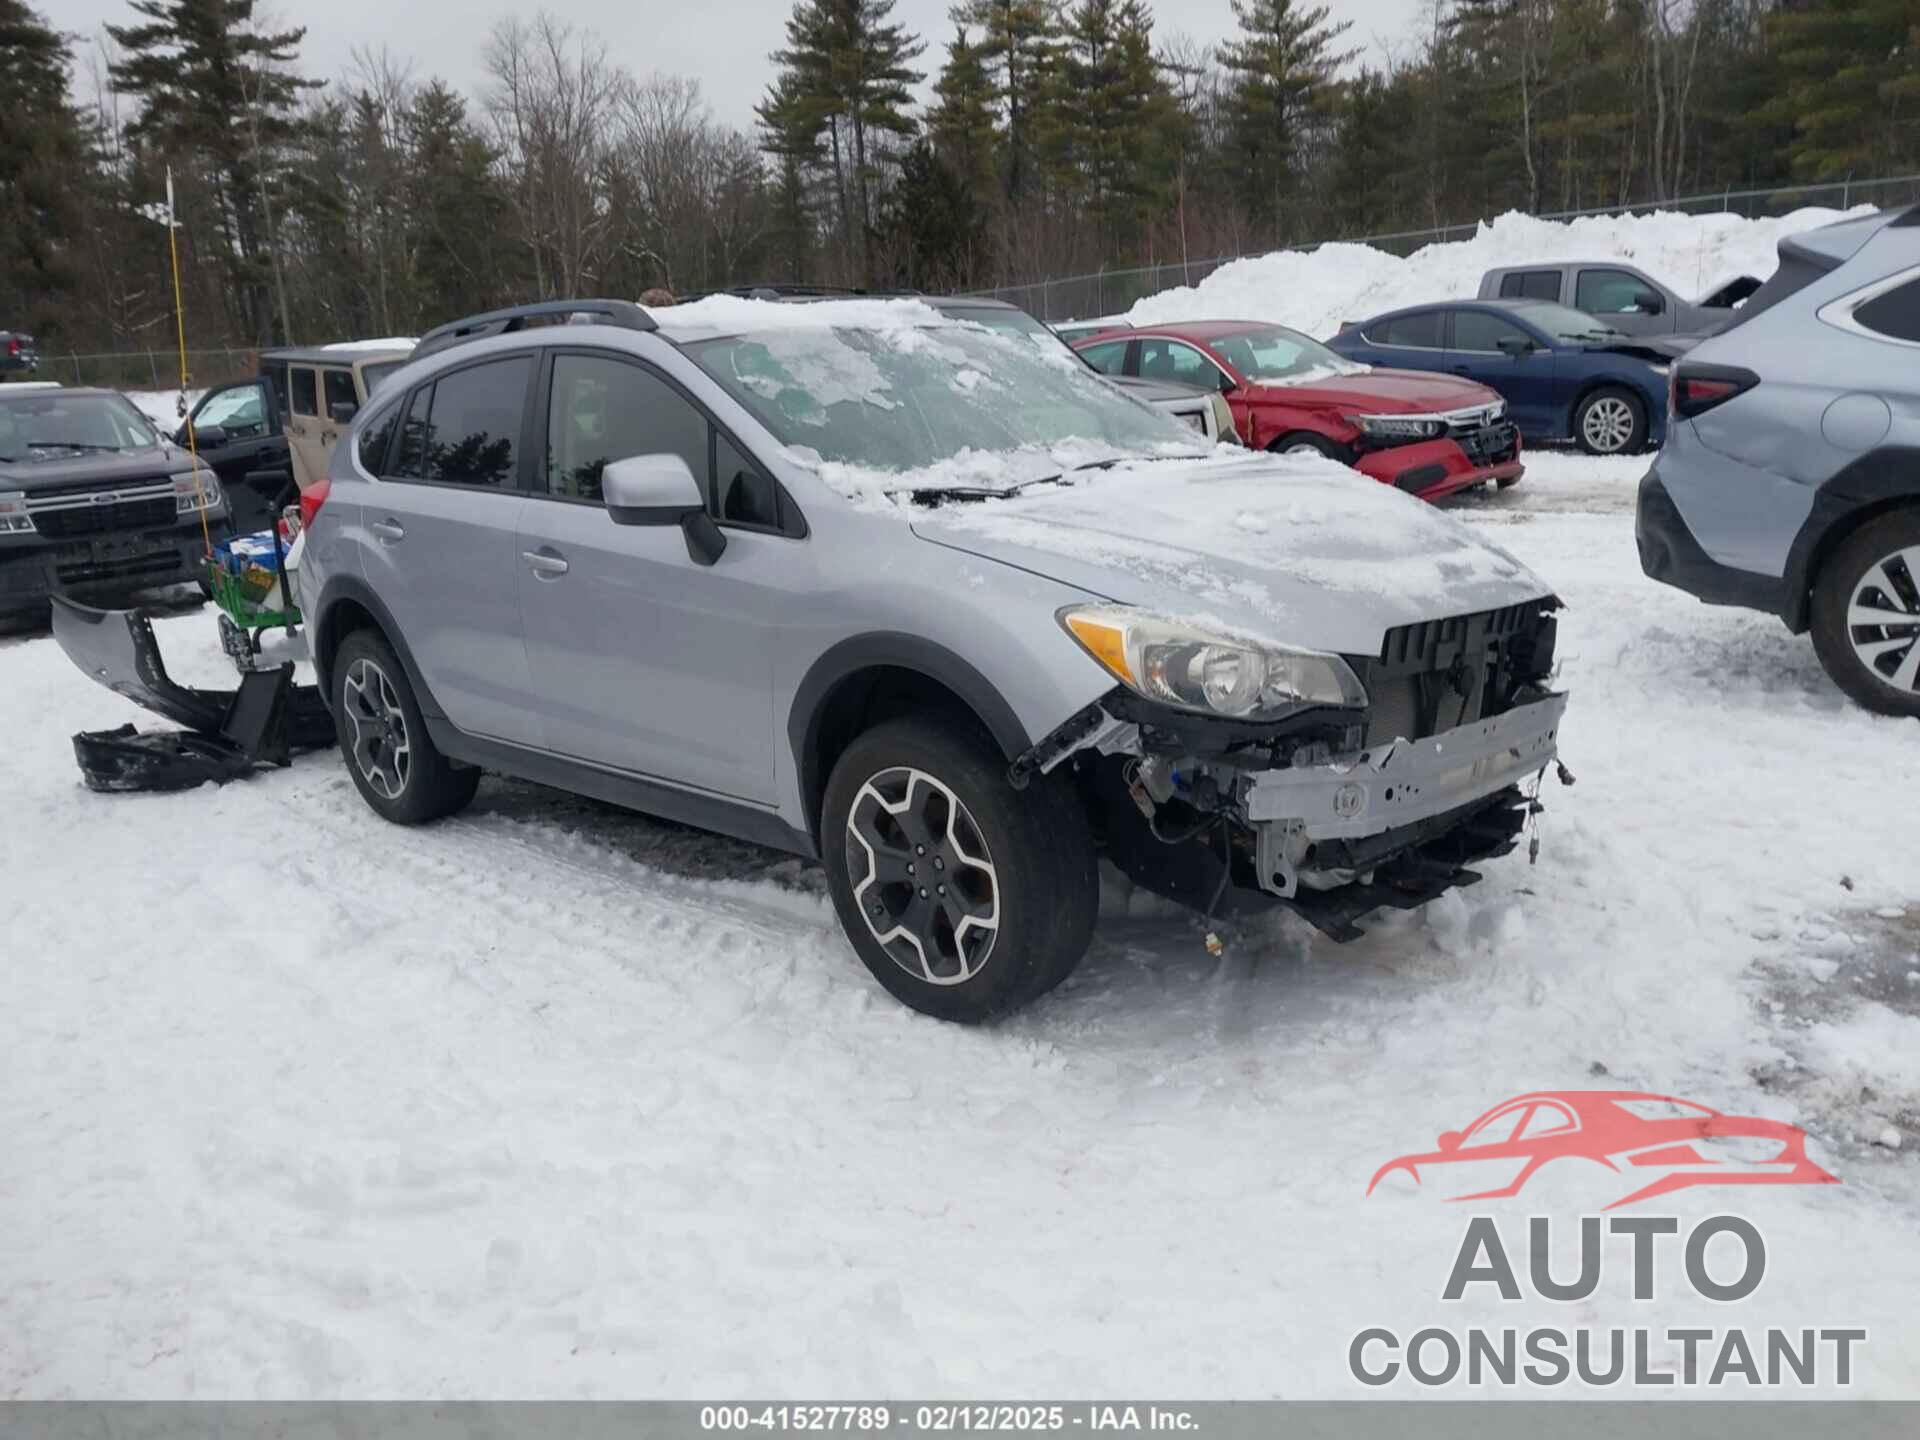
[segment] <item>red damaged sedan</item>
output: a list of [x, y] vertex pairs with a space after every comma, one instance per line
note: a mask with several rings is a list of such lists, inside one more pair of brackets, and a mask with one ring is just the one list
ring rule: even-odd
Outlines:
[[1348, 360], [1297, 331], [1261, 322], [1212, 321], [1143, 328], [1092, 336], [1074, 346], [1097, 370], [1216, 388], [1227, 398], [1241, 440], [1251, 447], [1284, 453], [1315, 452], [1344, 462], [1375, 479], [1430, 500], [1491, 480], [1506, 488], [1522, 476], [1520, 436], [1500, 396], [1477, 382], [1425, 372], [1378, 369]]

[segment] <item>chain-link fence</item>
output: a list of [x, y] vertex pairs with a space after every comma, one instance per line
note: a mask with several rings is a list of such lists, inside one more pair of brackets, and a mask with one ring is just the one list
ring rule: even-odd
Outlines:
[[[1144, 297], [1172, 287], [1195, 285], [1218, 268], [1249, 255], [1235, 255], [1065, 276], [971, 292], [1011, 302], [1050, 323], [1120, 314]], [[1920, 174], [1767, 189], [1721, 191], [1641, 204], [1543, 213], [1536, 218], [1558, 220], [1661, 210], [1694, 214], [1729, 213], [1751, 218], [1781, 214], [1810, 205], [1842, 209], [1864, 203], [1887, 207], [1920, 201]], [[1326, 243], [1360, 243], [1404, 257], [1431, 243], [1472, 238], [1481, 219], [1451, 225], [1385, 234], [1335, 237], [1283, 247], [1309, 252]]]
[[[178, 349], [160, 348], [89, 354], [67, 353], [41, 345], [38, 371], [31, 375], [15, 372], [6, 379], [52, 381], [71, 386], [94, 386], [130, 390], [155, 390], [178, 389], [180, 374], [180, 358]], [[257, 351], [243, 349], [200, 349], [187, 352], [191, 388], [200, 389], [257, 374]]]

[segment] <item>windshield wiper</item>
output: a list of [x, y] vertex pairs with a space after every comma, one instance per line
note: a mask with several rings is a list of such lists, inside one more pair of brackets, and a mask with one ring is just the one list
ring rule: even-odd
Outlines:
[[120, 446], [83, 442], [43, 441], [28, 440], [27, 445], [28, 449], [62, 449], [86, 452], [117, 451], [124, 448]]

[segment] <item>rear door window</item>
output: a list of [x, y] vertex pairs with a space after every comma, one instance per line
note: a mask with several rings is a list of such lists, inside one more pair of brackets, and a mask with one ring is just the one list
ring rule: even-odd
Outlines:
[[530, 357], [522, 356], [480, 364], [441, 375], [434, 384], [423, 441], [424, 478], [435, 483], [490, 488], [510, 488], [515, 484], [517, 452], [532, 364]]
[[1443, 313], [1438, 311], [1426, 311], [1395, 317], [1377, 324], [1366, 332], [1368, 340], [1375, 344], [1407, 348], [1440, 349], [1444, 347]]
[[314, 372], [306, 366], [290, 367], [292, 411], [296, 415], [313, 417], [318, 415], [318, 390]]
[[1502, 277], [1499, 294], [1503, 298], [1518, 298], [1559, 302], [1561, 286], [1561, 272], [1554, 270], [1515, 271]]
[[333, 418], [335, 405], [345, 405], [357, 408], [358, 401], [351, 370], [329, 368], [321, 372], [324, 389], [325, 413], [329, 418]]

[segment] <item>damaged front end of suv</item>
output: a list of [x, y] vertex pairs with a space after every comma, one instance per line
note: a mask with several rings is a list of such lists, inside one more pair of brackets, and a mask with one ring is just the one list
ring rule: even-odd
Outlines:
[[1550, 766], [1569, 784], [1556, 744], [1567, 696], [1550, 689], [1559, 601], [1548, 596], [1503, 608], [1393, 627], [1373, 655], [1318, 653], [1267, 644], [1202, 624], [1187, 624], [1121, 606], [1069, 607], [1058, 618], [1070, 635], [1120, 683], [1014, 762], [1014, 783], [1067, 766], [1089, 807], [1109, 859], [1138, 885], [1208, 912], [1282, 903], [1337, 941], [1359, 937], [1358, 919], [1378, 907], [1410, 909], [1481, 878], [1469, 865], [1513, 851], [1538, 806], [1538, 782]]

